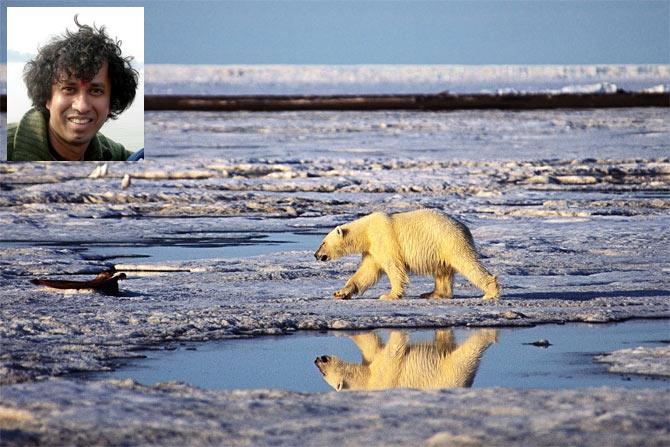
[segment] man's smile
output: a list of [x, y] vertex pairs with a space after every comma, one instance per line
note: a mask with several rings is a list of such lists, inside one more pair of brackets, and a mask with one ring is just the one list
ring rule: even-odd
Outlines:
[[67, 117], [68, 122], [78, 126], [84, 126], [94, 122], [94, 119], [90, 117], [82, 116], [69, 116], [71, 117]]

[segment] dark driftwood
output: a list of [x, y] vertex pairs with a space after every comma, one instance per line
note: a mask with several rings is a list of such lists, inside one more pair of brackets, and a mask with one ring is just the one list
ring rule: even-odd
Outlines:
[[97, 275], [95, 279], [88, 281], [53, 280], [47, 279], [34, 279], [30, 281], [34, 284], [59, 289], [91, 289], [106, 294], [113, 295], [117, 295], [119, 291], [118, 281], [126, 278], [126, 273], [116, 273], [112, 270], [103, 272]]
[[[465, 94], [391, 95], [344, 95], [322, 96], [208, 96], [186, 95], [149, 95], [144, 97], [145, 110], [218, 111], [282, 111], [305, 110], [358, 110], [362, 111], [379, 110], [421, 110], [436, 111], [478, 109], [522, 110], [566, 108], [580, 109], [585, 108], [663, 107], [670, 107], [670, 93], [622, 92], [607, 94], [530, 94], [508, 95]], [[0, 95], [0, 112], [6, 112], [6, 95]]]
[[475, 94], [462, 95], [450, 94], [418, 95], [378, 95], [300, 96], [213, 96], [159, 95], [145, 96], [145, 110], [219, 111], [283, 111], [306, 110], [358, 110], [362, 111], [381, 110], [417, 110], [436, 111], [478, 109], [525, 110], [540, 109], [573, 108], [666, 107], [670, 106], [670, 93], [651, 93], [619, 92], [610, 94], [543, 94], [497, 95]]

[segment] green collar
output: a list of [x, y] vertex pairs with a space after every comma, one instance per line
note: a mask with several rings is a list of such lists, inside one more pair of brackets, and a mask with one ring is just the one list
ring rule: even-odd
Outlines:
[[[55, 160], [49, 149], [47, 122], [42, 113], [34, 109], [30, 109], [22, 118], [18, 125], [14, 136], [12, 160], [19, 161], [51, 161]], [[100, 139], [101, 134], [98, 134], [91, 140], [84, 156], [84, 160], [107, 160], [111, 159], [111, 155], [104, 153]]]

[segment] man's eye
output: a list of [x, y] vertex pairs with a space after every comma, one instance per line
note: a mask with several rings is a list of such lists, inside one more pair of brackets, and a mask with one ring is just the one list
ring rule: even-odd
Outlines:
[[92, 95], [99, 96], [104, 94], [104, 90], [99, 88], [94, 88], [96, 89], [91, 89], [90, 92]]
[[63, 86], [61, 90], [65, 93], [72, 93], [76, 90], [72, 87], [68, 86]]

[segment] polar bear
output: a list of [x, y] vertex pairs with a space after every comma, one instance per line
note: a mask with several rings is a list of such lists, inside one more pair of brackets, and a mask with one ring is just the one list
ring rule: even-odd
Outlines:
[[349, 254], [362, 253], [362, 262], [353, 276], [346, 282], [345, 286], [334, 294], [335, 299], [347, 299], [356, 294], [361, 294], [377, 282], [382, 271], [388, 276], [391, 286], [391, 292], [379, 296], [383, 301], [400, 299], [408, 282], [408, 272], [423, 275], [432, 275], [435, 279], [435, 286], [432, 292], [422, 294], [420, 298], [451, 298], [453, 294], [453, 277], [455, 272], [462, 274], [473, 284], [484, 292], [483, 299], [497, 299], [502, 291], [495, 276], [491, 275], [479, 261], [471, 233], [465, 225], [452, 218], [429, 209], [418, 210], [390, 215], [377, 212], [340, 226], [328, 233], [315, 254], [316, 259], [322, 261], [334, 260]]
[[452, 330], [437, 330], [433, 341], [414, 344], [409, 343], [408, 335], [401, 331], [391, 331], [388, 341], [384, 346], [379, 335], [373, 332], [357, 335], [351, 337], [361, 351], [363, 361], [359, 364], [346, 362], [334, 356], [319, 356], [314, 362], [328, 384], [336, 390], [381, 390], [395, 388], [435, 389], [459, 387], [468, 387], [472, 385], [483, 354], [489, 346], [497, 340], [497, 331], [493, 329], [480, 329], [459, 346], [455, 342]]

